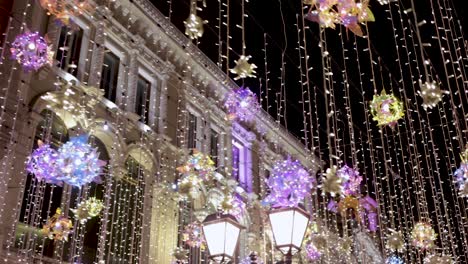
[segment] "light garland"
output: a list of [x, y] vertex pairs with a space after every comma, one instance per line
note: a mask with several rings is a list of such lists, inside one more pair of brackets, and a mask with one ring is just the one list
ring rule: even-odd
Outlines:
[[202, 248], [200, 249], [204, 250], [206, 242], [203, 233], [202, 225], [200, 222], [196, 221], [187, 225], [184, 229], [182, 233], [182, 241], [186, 244], [191, 247]]
[[414, 246], [421, 249], [426, 249], [424, 250], [430, 249], [434, 247], [434, 243], [436, 239], [437, 235], [434, 230], [431, 226], [430, 224], [422, 222], [418, 222], [414, 227], [411, 234], [411, 238], [413, 246]]
[[357, 2], [356, 0], [306, 0], [305, 4], [312, 6], [304, 18], [317, 23], [323, 27], [334, 29], [336, 24], [341, 24], [358, 36], [364, 36], [360, 24], [361, 23], [371, 22], [375, 21], [374, 15], [368, 6], [368, 1]]
[[73, 225], [70, 219], [63, 214], [60, 208], [57, 208], [56, 213], [51, 217], [47, 221], [44, 225], [42, 231], [48, 238], [57, 241], [68, 241], [68, 237], [72, 230]]
[[398, 120], [404, 117], [404, 112], [403, 103], [397, 98], [393, 94], [387, 95], [384, 89], [380, 95], [374, 95], [373, 99], [370, 104], [370, 108], [372, 116], [373, 116], [373, 120], [378, 122], [377, 126], [383, 126], [388, 125], [393, 128], [396, 124]]
[[436, 81], [423, 83], [419, 80], [420, 90], [418, 93], [421, 97], [423, 99], [423, 103], [422, 105], [424, 109], [431, 108], [435, 107], [443, 98], [443, 95], [448, 93], [448, 92], [440, 89], [440, 86]]
[[247, 88], [242, 87], [237, 90], [233, 90], [228, 92], [224, 105], [228, 112], [228, 118], [231, 120], [237, 119], [248, 122], [254, 119], [256, 115], [260, 110], [260, 106], [258, 102], [257, 97], [254, 93]]
[[31, 173], [40, 181], [44, 181], [48, 183], [55, 184], [61, 186], [63, 182], [59, 180], [59, 171], [57, 166], [58, 152], [51, 148], [49, 144], [44, 144], [42, 141], [38, 140], [38, 148], [35, 149], [29, 157], [27, 162], [26, 169], [29, 173]]
[[310, 192], [315, 184], [315, 179], [309, 175], [309, 174], [299, 162], [288, 157], [287, 159], [278, 162], [274, 165], [271, 176], [267, 181], [267, 184], [271, 191], [270, 195], [265, 199], [267, 203], [269, 203], [274, 207], [294, 207], [301, 203], [305, 198], [310, 196]]
[[256, 71], [254, 70], [258, 67], [256, 65], [252, 63], [252, 64], [248, 62], [251, 57], [252, 56], [249, 56], [241, 55], [239, 59], [236, 62], [236, 66], [232, 69], [230, 69], [230, 72], [237, 75], [234, 79], [235, 80], [251, 77], [253, 78], [257, 77], [255, 75]]
[[80, 15], [87, 10], [90, 9], [88, 0], [39, 0], [40, 5], [47, 10], [47, 15], [53, 15], [61, 22], [66, 25], [70, 25], [70, 19], [71, 17]]
[[442, 254], [443, 255], [433, 254], [432, 254], [426, 257], [425, 256], [423, 263], [426, 264], [454, 264], [456, 263], [450, 255], [446, 255]]
[[11, 58], [21, 64], [24, 70], [27, 71], [37, 70], [47, 64], [51, 64], [51, 58], [53, 54], [50, 50], [45, 39], [36, 32], [27, 32], [17, 36], [11, 46], [10, 50], [11, 54]]
[[79, 203], [76, 209], [74, 209], [70, 210], [74, 213], [76, 219], [80, 221], [80, 223], [84, 224], [85, 223], [90, 219], [99, 215], [102, 210], [104, 206], [102, 201], [94, 197], [92, 197], [88, 199]]

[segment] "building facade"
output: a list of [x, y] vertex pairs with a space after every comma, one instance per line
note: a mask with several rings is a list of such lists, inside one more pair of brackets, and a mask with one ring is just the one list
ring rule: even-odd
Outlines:
[[[320, 163], [304, 146], [264, 112], [260, 111], [252, 122], [234, 122], [227, 117], [223, 104], [226, 93], [238, 87], [161, 13], [147, 0], [122, 1], [88, 0], [90, 7], [66, 24], [60, 24], [35, 1], [17, 0], [1, 9], [2, 14], [12, 14], [10, 19], [1, 19], [3, 35], [0, 64], [0, 103], [3, 110], [0, 115], [0, 175], [0, 223], [1, 259], [6, 263], [171, 263], [174, 259], [172, 253], [181, 243], [181, 228], [195, 218], [203, 218], [207, 213], [205, 205], [210, 200], [210, 193], [205, 191], [191, 203], [181, 202], [174, 188], [179, 176], [176, 168], [185, 162], [192, 148], [213, 157], [218, 173], [226, 180], [234, 179], [241, 188], [237, 190], [244, 200], [257, 200], [267, 192], [264, 183], [275, 161], [290, 156], [299, 160], [314, 176]], [[88, 134], [90, 143], [99, 150], [99, 159], [106, 161], [102, 181], [79, 188], [66, 185], [56, 186], [39, 181], [25, 171], [25, 163], [40, 139], [56, 147], [81, 134]], [[48, 218], [60, 207], [67, 217], [80, 200], [92, 195], [104, 201], [103, 215], [82, 225], [75, 225], [68, 242], [58, 243], [41, 235], [40, 230]], [[9, 59], [8, 48], [17, 35], [28, 31], [36, 31], [46, 37], [53, 53], [53, 63], [33, 72], [25, 72], [17, 62]], [[237, 256], [240, 260], [252, 250], [264, 253], [271, 244], [271, 238], [265, 235], [264, 218], [252, 204], [240, 223], [246, 227], [242, 232]], [[191, 263], [207, 263], [207, 257], [197, 250], [190, 250]]]

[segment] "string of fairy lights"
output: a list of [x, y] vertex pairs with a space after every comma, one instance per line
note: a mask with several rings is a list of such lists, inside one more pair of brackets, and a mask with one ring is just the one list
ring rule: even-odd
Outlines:
[[[161, 131], [174, 130], [177, 147], [186, 150], [192, 147], [187, 132], [195, 126], [195, 144], [204, 154], [182, 151], [172, 155], [162, 150], [163, 140], [142, 129], [135, 136], [128, 133], [131, 123], [124, 111], [115, 110], [112, 123], [86, 123], [97, 118], [89, 102], [89, 95], [83, 92], [73, 97], [75, 92], [59, 76], [55, 77], [54, 91], [43, 98], [53, 100], [49, 108], [63, 107], [63, 113], [43, 113], [34, 138], [19, 146], [15, 131], [32, 128], [19, 122], [29, 94], [26, 83], [22, 82], [13, 88], [14, 76], [24, 71], [37, 71], [51, 60], [48, 40], [29, 30], [32, 1], [27, 1], [21, 16], [12, 18], [5, 34], [0, 63], [14, 66], [0, 74], [6, 80], [1, 97], [0, 128], [9, 130], [0, 171], [1, 185], [6, 190], [13, 178], [12, 168], [18, 169], [18, 147], [36, 147], [29, 160], [29, 167], [19, 169], [25, 176], [18, 183], [26, 189], [18, 192], [14, 220], [6, 237], [7, 259], [16, 252], [24, 262], [36, 255], [49, 259], [76, 262], [85, 261], [88, 240], [94, 236], [98, 242], [93, 257], [98, 263], [123, 262], [140, 263], [142, 256], [156, 262], [161, 251], [171, 251], [174, 263], [207, 263], [208, 258], [198, 217], [209, 205], [199, 206], [195, 188], [220, 189], [222, 201], [214, 210], [236, 214], [255, 202], [291, 206], [306, 198], [312, 212], [312, 223], [307, 232], [303, 252], [298, 258], [331, 263], [335, 261], [384, 263], [462, 263], [468, 259], [466, 218], [467, 160], [465, 145], [468, 136], [466, 74], [467, 57], [462, 28], [450, 1], [429, 1], [430, 21], [422, 20], [414, 2], [390, 1], [380, 3], [387, 17], [375, 17], [367, 2], [307, 1], [301, 3], [303, 13], [295, 15], [297, 45], [292, 49], [281, 9], [284, 43], [279, 76], [269, 71], [269, 35], [264, 32], [263, 55], [247, 56], [246, 35], [247, 1], [241, 1], [240, 25], [231, 24], [233, 1], [218, 0], [217, 30], [218, 67], [224, 68], [227, 86], [231, 74], [237, 81], [256, 77], [256, 65], [248, 60], [264, 60], [263, 75], [259, 80], [260, 100], [245, 86], [225, 96], [211, 92], [211, 87], [196, 74], [194, 60], [185, 60], [165, 82], [165, 91], [145, 99], [141, 107], [152, 114], [161, 111], [162, 102], [176, 106], [175, 120], [166, 120], [159, 112], [153, 121], [143, 119], [148, 125]], [[198, 163], [210, 151], [211, 121], [216, 108], [198, 109], [197, 121], [191, 119], [188, 106], [209, 105], [211, 99], [228, 111], [223, 126], [231, 126], [238, 121], [250, 124], [261, 107], [277, 115], [272, 143], [262, 137], [260, 144], [272, 145], [276, 153], [284, 156], [279, 137], [280, 126], [289, 124], [287, 84], [291, 82], [286, 70], [287, 51], [297, 49], [297, 87], [301, 89], [300, 107], [304, 147], [323, 162], [316, 178], [290, 158], [272, 165], [269, 178], [261, 171], [260, 192], [265, 197], [249, 198], [225, 181], [235, 174], [228, 164], [234, 162], [232, 127], [220, 132], [217, 142], [219, 164], [216, 174], [208, 156], [205, 166]], [[95, 34], [84, 29], [82, 36], [89, 48], [85, 52], [85, 72], [75, 72], [79, 62], [67, 63], [64, 56], [56, 66], [78, 74], [79, 83], [99, 87], [102, 68], [95, 68], [95, 57], [105, 57], [104, 39], [115, 21], [105, 15], [114, 9], [112, 1], [105, 1], [104, 8], [92, 15], [98, 25]], [[144, 49], [135, 44], [118, 63], [117, 109], [128, 110], [136, 102], [129, 83], [137, 83], [139, 61], [135, 56]], [[67, 26], [62, 47], [54, 47], [65, 52], [76, 29], [71, 18], [91, 11], [75, 1], [56, 9], [44, 0], [41, 6]], [[157, 153], [149, 160], [142, 150], [125, 157], [121, 140], [113, 140], [108, 148], [99, 148], [100, 137], [77, 139], [80, 134], [98, 134], [106, 130]], [[189, 16], [184, 23], [186, 35], [193, 41], [186, 44], [197, 46], [209, 22], [200, 17], [199, 0], [191, 0]], [[377, 34], [372, 24], [377, 19], [387, 19], [391, 27], [392, 53], [397, 59], [390, 64], [388, 55], [380, 55], [374, 43]], [[260, 257], [266, 261], [276, 259], [278, 253], [266, 226], [261, 231], [262, 250]], [[134, 30], [137, 4], [130, 2], [127, 21], [119, 21], [128, 33]], [[156, 211], [169, 217], [174, 211], [178, 221], [176, 229], [163, 218], [143, 216], [142, 211]], [[80, 160], [76, 153], [84, 153], [91, 166], [84, 172], [63, 160]], [[236, 54], [231, 45], [233, 25], [241, 30], [241, 53]], [[71, 130], [60, 121], [67, 110], [78, 125]], [[193, 160], [196, 167], [195, 171], [176, 170], [177, 166]], [[201, 187], [197, 181], [204, 168], [213, 168]], [[254, 246], [247, 241], [238, 252], [246, 257]], [[53, 36], [58, 44], [62, 27], [55, 26]], [[97, 217], [97, 230], [89, 229], [86, 223]], [[152, 237], [150, 230], [171, 238], [171, 241]], [[98, 150], [107, 152], [106, 166], [99, 159]], [[93, 183], [92, 172], [102, 176], [102, 183]], [[158, 191], [172, 196], [176, 192], [185, 198], [168, 199]], [[173, 19], [173, 2], [169, 0], [168, 20]], [[187, 59], [196, 56], [195, 49], [186, 49]], [[269, 80], [277, 76], [280, 84], [276, 89]], [[265, 216], [258, 213], [262, 225], [269, 225]], [[249, 151], [261, 156], [261, 150], [249, 146]], [[232, 68], [230, 53], [238, 55]], [[422, 30], [435, 33], [429, 37], [421, 35]], [[41, 178], [42, 165], [49, 173]], [[177, 96], [164, 97], [176, 89]], [[68, 10], [71, 6], [81, 10], [77, 13]], [[319, 60], [319, 68], [312, 67], [314, 60]], [[170, 55], [158, 53], [169, 62]], [[322, 76], [319, 81], [312, 81], [312, 76]], [[3, 198], [2, 209], [10, 200]], [[154, 57], [148, 64], [159, 64]], [[176, 239], [167, 232], [178, 232]], [[15, 61], [7, 62], [11, 53]], [[59, 177], [57, 170], [68, 177]], [[309, 54], [321, 54], [319, 59]]]

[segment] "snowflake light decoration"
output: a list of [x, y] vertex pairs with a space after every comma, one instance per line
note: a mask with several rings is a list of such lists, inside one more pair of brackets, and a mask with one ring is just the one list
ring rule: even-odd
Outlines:
[[414, 246], [421, 249], [430, 249], [434, 247], [434, 242], [436, 239], [437, 235], [434, 230], [431, 226], [430, 224], [422, 222], [418, 222], [414, 227], [411, 234], [411, 238], [413, 246]]
[[305, 250], [307, 258], [311, 261], [315, 261], [319, 260], [322, 254], [323, 253], [319, 252], [313, 243], [308, 243], [307, 245], [306, 243]]
[[315, 179], [310, 176], [309, 174], [299, 162], [288, 157], [287, 159], [277, 162], [274, 166], [271, 175], [267, 181], [267, 184], [271, 191], [270, 195], [264, 199], [274, 207], [294, 207], [303, 201], [303, 199], [310, 196], [310, 192], [315, 184]]
[[198, 39], [198, 38], [203, 36], [204, 30], [203, 25], [209, 22], [200, 18], [200, 17], [193, 13], [192, 12], [184, 23], [185, 27], [185, 34], [191, 39]]
[[187, 225], [183, 231], [182, 235], [182, 239], [184, 243], [191, 247], [204, 248], [206, 243], [205, 240], [202, 229], [202, 225], [200, 222], [196, 221]]
[[396, 124], [398, 120], [404, 117], [404, 112], [403, 103], [397, 98], [392, 94], [387, 95], [384, 89], [380, 95], [374, 95], [373, 99], [370, 104], [370, 108], [372, 116], [373, 116], [373, 120], [378, 122], [377, 126], [383, 126], [388, 125], [393, 128]]
[[341, 24], [358, 36], [364, 36], [360, 24], [362, 23], [375, 21], [374, 15], [368, 6], [369, 0], [364, 0], [359, 2], [355, 0], [308, 0], [304, 3], [311, 6], [308, 13], [304, 18], [317, 23], [323, 27], [335, 29], [336, 24]]
[[387, 237], [386, 248], [392, 252], [403, 252], [405, 249], [405, 245], [406, 245], [403, 233], [399, 231], [391, 230], [390, 229], [390, 234], [387, 235]]
[[68, 217], [64, 216], [60, 208], [57, 208], [56, 213], [50, 218], [47, 221], [44, 225], [42, 231], [48, 238], [57, 241], [68, 241], [68, 237], [72, 230], [73, 225], [71, 221]]
[[74, 214], [77, 219], [83, 224], [88, 220], [99, 215], [102, 210], [104, 205], [102, 201], [94, 197], [92, 197], [88, 199], [79, 203], [76, 209], [71, 210]]
[[233, 216], [238, 220], [240, 220], [243, 216], [246, 210], [246, 205], [242, 199], [237, 195], [235, 194], [231, 194], [233, 195], [225, 195], [224, 200], [222, 201], [220, 205], [220, 209], [223, 214], [228, 214]]
[[391, 255], [393, 256], [388, 257], [385, 262], [385, 264], [404, 264], [404, 260], [400, 257], [395, 255]]
[[72, 138], [59, 149], [58, 153], [57, 166], [60, 170], [60, 174], [59, 179], [70, 185], [80, 187], [83, 185], [94, 181], [99, 183], [102, 168], [106, 163], [98, 159], [99, 154], [96, 149], [87, 143], [88, 137], [87, 135], [82, 135], [77, 137]]
[[27, 163], [26, 170], [31, 173], [40, 181], [44, 181], [48, 183], [55, 184], [61, 186], [62, 182], [58, 178], [59, 172], [56, 165], [58, 156], [58, 152], [51, 148], [49, 144], [45, 144], [39, 140], [38, 142], [38, 146], [29, 157]]
[[359, 171], [346, 165], [345, 165], [339, 169], [336, 173], [337, 176], [341, 179], [342, 185], [342, 193], [344, 196], [357, 195], [360, 193], [360, 184], [363, 178], [360, 176]]
[[11, 46], [10, 50], [12, 59], [18, 61], [22, 66], [25, 71], [37, 70], [50, 62], [49, 56], [50, 50], [45, 39], [36, 32], [27, 32], [17, 36]]
[[47, 15], [53, 15], [61, 22], [65, 25], [69, 25], [70, 18], [74, 16], [78, 16], [90, 8], [88, 0], [39, 0], [41, 7], [47, 10]]
[[238, 119], [242, 121], [246, 121], [248, 122], [252, 120], [258, 112], [260, 110], [260, 106], [257, 100], [257, 96], [251, 91], [247, 88], [242, 87], [239, 89], [230, 91], [226, 97], [224, 105], [228, 112], [228, 116], [230, 120]]
[[326, 170], [326, 173], [323, 175], [321, 187], [323, 191], [322, 195], [324, 195], [329, 192], [331, 196], [334, 197], [337, 195], [340, 196], [342, 192], [342, 180], [337, 174], [337, 166], [334, 165]]
[[452, 258], [450, 255], [443, 255], [445, 254], [440, 255], [434, 254], [428, 255], [430, 256], [425, 257], [423, 263], [426, 264], [454, 264], [456, 263]]
[[423, 103], [422, 105], [424, 109], [431, 108], [435, 107], [442, 99], [444, 94], [446, 94], [449, 92], [440, 89], [440, 87], [438, 83], [434, 81], [433, 82], [429, 82], [423, 83], [419, 81], [420, 89], [422, 90], [418, 91], [418, 93], [422, 98], [423, 99]]
[[255, 69], [258, 67], [256, 65], [252, 63], [252, 64], [247, 61], [252, 57], [250, 56], [241, 55], [239, 59], [236, 62], [236, 66], [232, 69], [230, 69], [230, 72], [237, 75], [234, 79], [235, 80], [251, 77], [255, 78], [255, 73], [256, 73]]

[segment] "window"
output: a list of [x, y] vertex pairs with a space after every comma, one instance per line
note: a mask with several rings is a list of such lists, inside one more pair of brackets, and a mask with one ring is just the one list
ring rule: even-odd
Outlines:
[[56, 56], [55, 58], [59, 63], [59, 67], [65, 70], [75, 76], [77, 76], [78, 70], [77, 70], [80, 58], [81, 47], [83, 36], [83, 30], [77, 26], [78, 29], [72, 29], [66, 26], [62, 26], [60, 30], [60, 34], [59, 39], [57, 46]]
[[137, 88], [135, 104], [135, 112], [141, 117], [141, 121], [144, 123], [148, 124], [149, 122], [149, 117], [151, 89], [151, 83], [147, 80], [141, 76], [139, 76], [137, 83]]
[[189, 113], [188, 118], [188, 125], [187, 123], [188, 129], [188, 138], [187, 147], [190, 148], [196, 148], [197, 146], [197, 116], [191, 113]]
[[240, 173], [241, 173], [240, 169], [241, 157], [241, 153], [240, 149], [237, 145], [233, 144], [232, 149], [232, 178], [238, 181], [240, 180]]
[[107, 49], [104, 56], [101, 78], [100, 88], [104, 90], [104, 96], [113, 102], [117, 102], [116, 101], [118, 78], [120, 59], [114, 54]]
[[266, 169], [265, 168], [264, 181], [264, 185], [263, 183], [264, 189], [264, 195], [269, 195], [271, 191], [269, 186], [268, 186], [267, 182], [269, 179], [271, 174], [270, 170]]
[[218, 167], [218, 149], [219, 139], [219, 135], [215, 130], [211, 129], [210, 142], [210, 155], [215, 164], [215, 167]]

